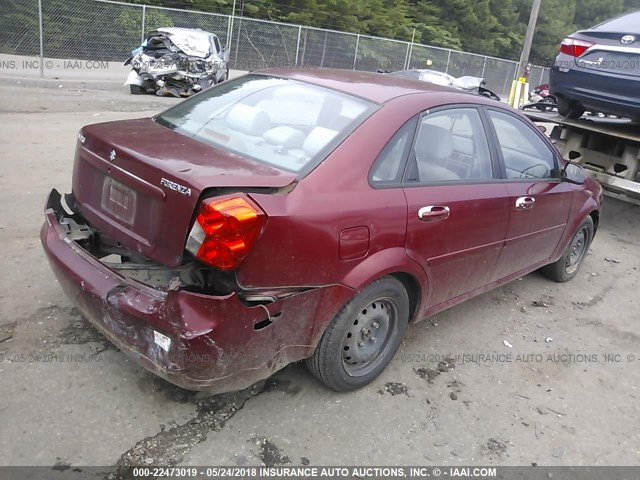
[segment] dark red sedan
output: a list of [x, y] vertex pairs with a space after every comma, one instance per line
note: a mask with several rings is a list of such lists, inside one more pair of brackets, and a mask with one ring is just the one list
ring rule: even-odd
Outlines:
[[566, 281], [575, 276], [598, 226], [602, 197], [602, 188], [574, 163], [565, 162], [547, 138], [519, 112], [491, 100], [417, 81], [353, 71], [268, 70], [226, 82], [193, 97], [152, 118], [88, 125], [79, 132], [71, 193], [63, 197], [54, 189], [47, 200], [41, 240], [61, 287], [86, 318], [125, 353], [160, 376], [182, 387], [220, 392], [244, 388], [292, 362], [306, 359], [310, 371], [333, 390], [351, 390], [370, 383], [390, 362], [409, 324], [542, 267], [556, 281]]

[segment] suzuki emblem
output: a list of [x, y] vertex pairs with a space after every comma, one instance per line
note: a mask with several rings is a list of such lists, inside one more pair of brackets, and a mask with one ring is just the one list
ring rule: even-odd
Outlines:
[[109, 157], [112, 162], [116, 159], [116, 154], [115, 150], [112, 150]]
[[628, 45], [632, 43], [636, 40], [635, 36], [631, 35], [626, 35], [621, 38], [620, 42], [625, 45]]

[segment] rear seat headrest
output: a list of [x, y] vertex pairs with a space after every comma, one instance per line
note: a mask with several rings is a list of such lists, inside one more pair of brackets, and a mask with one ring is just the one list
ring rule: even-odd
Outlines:
[[303, 147], [304, 153], [312, 157], [316, 154], [332, 140], [338, 133], [337, 131], [321, 127], [315, 127], [308, 135], [304, 142]]
[[226, 122], [229, 128], [236, 130], [247, 135], [256, 136], [262, 136], [270, 127], [270, 121], [266, 113], [248, 105], [240, 104], [236, 104], [231, 108], [226, 117]]
[[305, 136], [303, 132], [297, 129], [287, 126], [279, 126], [268, 130], [264, 133], [263, 138], [272, 145], [281, 146], [287, 149], [297, 149], [301, 148], [305, 139]]

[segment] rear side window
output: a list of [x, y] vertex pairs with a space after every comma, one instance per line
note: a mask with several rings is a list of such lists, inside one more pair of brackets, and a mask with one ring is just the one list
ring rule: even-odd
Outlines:
[[333, 90], [288, 79], [258, 75], [248, 75], [221, 84], [189, 99], [162, 113], [155, 118], [159, 124], [202, 142], [218, 147], [227, 149], [249, 158], [292, 172], [299, 172], [320, 162], [375, 109], [375, 104]]
[[522, 120], [501, 112], [490, 110], [489, 115], [495, 129], [506, 170], [507, 179], [538, 179], [553, 178], [557, 176], [556, 172], [554, 154], [547, 144], [526, 124]]
[[370, 178], [374, 185], [380, 186], [396, 184], [400, 182], [404, 169], [405, 162], [402, 161], [406, 156], [410, 147], [415, 129], [415, 119], [406, 123], [392, 138], [386, 145], [378, 157], [372, 168]]

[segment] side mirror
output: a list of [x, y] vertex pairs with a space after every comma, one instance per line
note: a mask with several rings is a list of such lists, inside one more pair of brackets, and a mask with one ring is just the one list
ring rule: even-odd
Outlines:
[[546, 134], [547, 130], [547, 128], [543, 125], [536, 125], [536, 126], [541, 133]]
[[573, 150], [569, 152], [568, 155], [569, 160], [573, 161], [581, 157], [581, 153]]
[[586, 177], [586, 173], [584, 169], [581, 165], [568, 161], [565, 165], [561, 173], [561, 179], [570, 183], [581, 185], [585, 183]]

